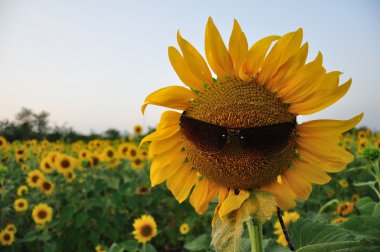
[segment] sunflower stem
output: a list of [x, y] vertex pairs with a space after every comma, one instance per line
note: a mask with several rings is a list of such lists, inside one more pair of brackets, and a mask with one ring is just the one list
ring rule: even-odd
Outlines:
[[146, 243], [143, 243], [142, 250], [142, 252], [146, 252]]
[[250, 220], [246, 222], [248, 230], [250, 240], [251, 248], [251, 252], [263, 252], [263, 243], [262, 230], [262, 226], [259, 224], [254, 224], [252, 220]]

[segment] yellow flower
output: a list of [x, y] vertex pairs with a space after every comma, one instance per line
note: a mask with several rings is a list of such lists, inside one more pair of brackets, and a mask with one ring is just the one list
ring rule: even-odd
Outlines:
[[187, 223], [183, 223], [183, 225], [182, 223], [179, 229], [181, 234], [187, 234], [190, 230], [190, 228], [188, 224]]
[[131, 165], [133, 169], [138, 170], [142, 169], [144, 166], [145, 164], [144, 160], [139, 156], [134, 157], [131, 161]]
[[138, 156], [138, 148], [134, 145], [130, 145], [128, 151], [128, 158], [132, 160]]
[[149, 215], [143, 215], [139, 218], [135, 220], [133, 224], [134, 229], [133, 234], [135, 239], [140, 243], [146, 243], [150, 241], [151, 239], [157, 235], [157, 225], [153, 217]]
[[34, 207], [32, 214], [33, 219], [36, 224], [41, 225], [46, 224], [44, 223], [49, 222], [52, 220], [53, 214], [53, 209], [48, 205], [44, 203], [41, 203]]
[[140, 125], [135, 125], [134, 128], [134, 134], [137, 136], [141, 136], [142, 132], [142, 126]]
[[350, 213], [354, 211], [355, 208], [354, 203], [346, 201], [338, 205], [335, 211], [336, 214], [341, 214], [339, 215], [346, 216], [350, 214]]
[[96, 252], [106, 252], [106, 250], [102, 248], [102, 246], [101, 245], [97, 245], [95, 249]]
[[[363, 113], [349, 120], [316, 120], [298, 124], [296, 116], [313, 114], [333, 104], [345, 95], [351, 84], [351, 79], [339, 86], [340, 71], [327, 72], [323, 66], [321, 53], [311, 62], [305, 64], [308, 50], [308, 43], [302, 44], [302, 29], [280, 36], [270, 36], [262, 39], [249, 47], [244, 33], [236, 20], [227, 49], [211, 17], [206, 26], [205, 43], [205, 52], [208, 64], [194, 47], [178, 33], [177, 40], [182, 53], [174, 47], [169, 47], [169, 59], [178, 76], [187, 87], [179, 86], [171, 86], [160, 89], [147, 96], [141, 109], [143, 113], [148, 105], [153, 104], [184, 112], [167, 111], [163, 113], [155, 132], [145, 137], [140, 143], [150, 142], [149, 153], [153, 158], [150, 172], [152, 187], [166, 181], [167, 186], [179, 202], [183, 202], [191, 193], [190, 202], [199, 215], [207, 210], [210, 202], [218, 196], [220, 205], [217, 209], [220, 218], [241, 207], [249, 199], [252, 189], [270, 192], [277, 200], [277, 205], [282, 209], [289, 209], [295, 206], [297, 199], [307, 200], [312, 190], [312, 184], [327, 184], [331, 179], [326, 172], [335, 173], [340, 171], [353, 161], [353, 155], [339, 145], [340, 135], [352, 128], [362, 119]], [[202, 174], [202, 180], [197, 182], [197, 173]], [[208, 65], [215, 72], [213, 77]]]
[[335, 224], [339, 224], [344, 222], [349, 218], [343, 217], [339, 217], [335, 219], [330, 223]]
[[20, 185], [22, 186], [18, 187], [17, 192], [17, 196], [21, 197], [22, 196], [26, 193], [28, 193], [29, 190], [27, 186], [25, 185]]
[[118, 148], [118, 153], [121, 159], [122, 158], [126, 159], [128, 158], [128, 154], [130, 145], [129, 143], [125, 143], [121, 144]]
[[8, 246], [12, 245], [15, 239], [15, 236], [13, 232], [10, 232], [6, 230], [4, 230], [0, 232], [0, 244], [4, 246]]
[[65, 173], [64, 175], [66, 179], [66, 182], [69, 183], [71, 183], [74, 179], [75, 181], [76, 175], [76, 173], [74, 172], [67, 172], [69, 173]]
[[16, 199], [14, 203], [14, 207], [17, 213], [18, 212], [23, 212], [27, 210], [28, 208], [28, 201], [26, 199], [22, 198], [17, 198], [19, 199]]
[[44, 173], [48, 173], [49, 174], [53, 172], [54, 170], [53, 164], [52, 163], [49, 157], [45, 157], [45, 159], [44, 157], [40, 163], [40, 168]]
[[338, 182], [341, 187], [346, 188], [347, 188], [349, 184], [348, 183], [345, 179], [340, 179]]
[[136, 188], [136, 194], [143, 196], [144, 196], [150, 193], [151, 189], [152, 188], [144, 186], [140, 186]]
[[27, 176], [27, 184], [31, 187], [37, 188], [41, 185], [40, 184], [44, 178], [44, 176], [40, 170], [32, 170], [34, 171], [30, 171]]
[[7, 141], [4, 137], [0, 136], [0, 149], [1, 149], [7, 145]]
[[17, 229], [15, 225], [13, 224], [7, 224], [6, 228], [5, 226], [5, 230], [6, 230], [15, 234], [17, 231]]
[[102, 153], [102, 160], [106, 162], [114, 160], [116, 157], [116, 151], [110, 146], [106, 148], [105, 148]]
[[329, 190], [327, 193], [328, 198], [332, 198], [335, 194], [335, 190]]
[[20, 168], [22, 171], [28, 171], [29, 170], [29, 166], [25, 164], [22, 164]]
[[[279, 223], [278, 219], [274, 225], [274, 235], [275, 233], [278, 237], [279, 238], [275, 241], [278, 243], [284, 246], [285, 247], [287, 247], [287, 242], [282, 230], [280, 222]], [[300, 217], [300, 215], [296, 212], [287, 212], [285, 211], [283, 215], [283, 220], [286, 228], [292, 222], [293, 222], [297, 221]]]
[[353, 193], [352, 198], [353, 203], [356, 203], [360, 198], [359, 194], [354, 194]]
[[360, 130], [357, 135], [357, 137], [360, 141], [360, 139], [364, 139], [367, 135], [366, 131]]
[[55, 186], [55, 184], [50, 181], [46, 178], [42, 180], [40, 184], [39, 189], [46, 195], [50, 195], [54, 192]]
[[56, 157], [56, 164], [58, 172], [65, 174], [71, 172], [73, 172], [74, 168], [75, 159], [65, 154], [61, 154]]

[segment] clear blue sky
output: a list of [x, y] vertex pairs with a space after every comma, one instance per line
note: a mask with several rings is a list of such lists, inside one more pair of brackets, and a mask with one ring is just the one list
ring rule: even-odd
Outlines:
[[140, 114], [140, 107], [146, 95], [157, 89], [168, 85], [181, 84], [170, 64], [167, 55], [167, 46], [176, 45], [176, 33], [177, 29], [203, 53], [204, 30], [208, 16], [213, 18], [225, 41], [228, 41], [234, 18], [239, 21], [251, 44], [261, 37], [275, 34], [282, 35], [300, 27], [304, 28], [304, 40], [309, 42], [311, 60], [320, 49], [324, 56], [324, 64], [327, 70], [340, 70], [344, 72], [342, 81], [352, 77], [354, 83], [348, 94], [336, 104], [322, 112], [300, 120], [316, 118], [333, 118], [346, 119], [363, 111], [365, 115], [362, 124], [380, 130], [380, 48], [380, 1], [231, 1], [78, 1], [0, 0], [0, 119], [11, 118], [24, 106], [36, 111], [45, 110], [51, 113], [51, 120], [58, 125], [65, 123], [82, 132], [96, 131], [101, 132], [111, 127], [129, 131], [136, 124], [141, 124], [145, 127], [156, 125], [162, 109], [150, 107], [144, 117]]

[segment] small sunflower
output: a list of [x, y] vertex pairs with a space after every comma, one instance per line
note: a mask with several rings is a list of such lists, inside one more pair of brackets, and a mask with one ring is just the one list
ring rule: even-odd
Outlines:
[[27, 186], [26, 185], [22, 185], [18, 187], [17, 192], [17, 196], [21, 197], [22, 196], [27, 193], [28, 193], [29, 190]]
[[30, 171], [27, 175], [27, 184], [31, 187], [37, 188], [41, 185], [40, 184], [44, 178], [44, 177], [43, 173], [39, 170], [32, 170], [34, 171]]
[[75, 161], [72, 157], [65, 154], [61, 154], [56, 157], [56, 161], [55, 162], [57, 167], [57, 171], [63, 174], [65, 174], [73, 171], [75, 167], [74, 166]]
[[95, 251], [98, 252], [106, 252], [106, 250], [102, 247], [104, 246], [98, 245], [95, 247]]
[[17, 229], [15, 225], [13, 224], [7, 224], [5, 228], [5, 230], [6, 230], [15, 234], [17, 231]]
[[329, 198], [333, 198], [335, 194], [335, 190], [330, 190], [328, 191], [327, 192], [327, 197]]
[[145, 164], [144, 159], [139, 155], [135, 157], [131, 160], [131, 167], [135, 170], [139, 170], [143, 168]]
[[139, 195], [144, 196], [150, 193], [151, 189], [150, 187], [144, 186], [140, 186], [136, 188], [136, 194]]
[[76, 175], [76, 173], [74, 172], [67, 172], [69, 173], [65, 173], [64, 175], [66, 179], [66, 182], [69, 183], [71, 183], [74, 179], [75, 181]]
[[151, 239], [157, 235], [157, 225], [154, 219], [151, 215], [142, 215], [142, 216], [134, 221], [133, 225], [134, 229], [133, 234], [135, 239], [140, 243], [146, 243], [150, 241]]
[[348, 180], [342, 179], [341, 178], [338, 182], [341, 187], [343, 188], [347, 188], [349, 185], [347, 181]]
[[352, 202], [355, 203], [360, 199], [360, 195], [358, 194], [353, 194], [351, 198], [352, 198]]
[[339, 214], [343, 216], [347, 216], [354, 211], [355, 208], [354, 203], [346, 201], [338, 205], [335, 211], [335, 213], [339, 215]]
[[28, 201], [26, 199], [22, 198], [19, 198], [14, 201], [14, 207], [17, 213], [18, 212], [25, 212], [28, 208]]
[[187, 234], [190, 230], [190, 228], [188, 224], [187, 223], [183, 223], [183, 225], [182, 223], [179, 229], [181, 234]]
[[339, 224], [344, 222], [349, 218], [343, 217], [339, 217], [335, 219], [330, 223], [335, 224]]
[[45, 159], [44, 157], [40, 163], [40, 169], [45, 173], [49, 174], [53, 172], [54, 170], [53, 164], [52, 164], [51, 160], [47, 157], [45, 157]]
[[54, 192], [55, 186], [56, 185], [47, 179], [43, 179], [40, 184], [39, 189], [46, 195], [50, 195]]
[[[278, 219], [274, 225], [274, 235], [275, 233], [278, 237], [279, 238], [275, 241], [278, 243], [284, 246], [285, 248], [288, 245], [284, 234], [280, 223]], [[283, 215], [283, 220], [286, 228], [292, 222], [293, 222], [297, 221], [300, 217], [300, 215], [296, 212], [289, 212], [285, 211]]]
[[102, 155], [102, 161], [108, 162], [114, 160], [116, 157], [116, 152], [113, 147], [109, 146], [103, 150]]
[[0, 136], [0, 149], [1, 149], [7, 145], [7, 141], [4, 137]]
[[120, 145], [119, 145], [118, 149], [118, 153], [120, 158], [127, 159], [128, 157], [128, 153], [130, 145], [129, 143], [124, 143]]
[[143, 129], [141, 125], [135, 125], [134, 128], [134, 134], [137, 136], [141, 136], [142, 135], [142, 131]]
[[138, 153], [138, 148], [134, 145], [130, 145], [129, 149], [128, 150], [128, 157], [131, 161], [132, 160], [138, 156], [139, 152]]
[[41, 225], [46, 224], [44, 223], [49, 222], [52, 220], [53, 214], [53, 209], [48, 205], [44, 203], [41, 203], [34, 207], [32, 214], [33, 219], [36, 224]]
[[[197, 50], [177, 32], [177, 40], [182, 54], [174, 47], [169, 47], [169, 59], [178, 76], [187, 87], [179, 86], [171, 86], [160, 89], [147, 96], [141, 109], [143, 113], [149, 104], [162, 106], [184, 112], [167, 111], [163, 113], [155, 132], [145, 137], [140, 143], [151, 142], [149, 151], [153, 159], [150, 172], [152, 187], [167, 180], [167, 186], [179, 202], [183, 202], [191, 193], [190, 202], [199, 215], [207, 210], [210, 202], [218, 196], [219, 202], [216, 211], [221, 219], [253, 198], [253, 192], [268, 191], [276, 200], [279, 207], [286, 210], [296, 206], [296, 199], [307, 200], [312, 190], [312, 184], [327, 184], [331, 179], [327, 172], [336, 173], [345, 168], [347, 164], [353, 161], [353, 155], [339, 145], [340, 135], [352, 128], [361, 120], [363, 113], [346, 121], [332, 120], [316, 120], [298, 124], [296, 117], [315, 113], [333, 104], [345, 95], [351, 84], [351, 79], [339, 86], [340, 71], [327, 72], [322, 64], [323, 58], [320, 52], [312, 62], [306, 63], [308, 43], [302, 44], [302, 29], [280, 36], [269, 36], [258, 41], [249, 48], [245, 35], [236, 19], [227, 49], [212, 19], [208, 19], [205, 37], [205, 53], [208, 64]], [[202, 174], [199, 182], [197, 173]], [[215, 74], [210, 73], [209, 65]]]
[[5, 230], [4, 230], [0, 232], [0, 244], [4, 246], [8, 246], [12, 245], [15, 239], [15, 234], [12, 232]]

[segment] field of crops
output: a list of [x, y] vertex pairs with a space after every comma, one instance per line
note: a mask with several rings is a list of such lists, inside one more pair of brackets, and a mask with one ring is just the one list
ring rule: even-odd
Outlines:
[[[39, 141], [11, 142], [0, 136], [0, 251], [205, 251], [210, 250], [211, 222], [216, 202], [202, 215], [198, 215], [187, 201], [179, 204], [163, 184], [151, 188], [149, 175], [150, 165], [149, 144], [139, 147], [141, 130], [138, 126], [135, 135], [114, 141], [103, 139], [74, 143]], [[380, 225], [379, 182], [380, 178], [379, 163], [380, 136], [367, 129], [354, 130], [341, 136], [341, 145], [355, 155], [355, 160], [343, 171], [332, 176], [332, 180], [326, 185], [314, 187], [310, 198], [305, 202], [299, 201], [296, 208], [283, 214], [283, 218], [294, 243], [298, 246], [305, 240], [299, 235], [314, 231], [314, 237], [322, 240], [345, 229], [342, 242], [364, 241], [378, 244]], [[279, 251], [287, 245], [277, 218], [274, 214], [272, 219], [263, 226], [265, 251]], [[249, 251], [248, 233], [244, 231], [242, 243], [242, 251]], [[324, 233], [318, 236], [318, 232]]]

